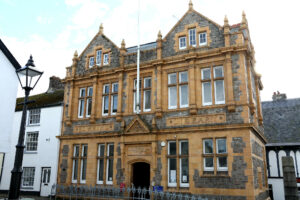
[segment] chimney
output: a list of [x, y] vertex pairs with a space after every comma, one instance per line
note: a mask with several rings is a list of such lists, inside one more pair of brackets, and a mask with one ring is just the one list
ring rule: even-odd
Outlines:
[[276, 92], [274, 92], [272, 97], [273, 101], [280, 101], [288, 99], [287, 98], [286, 94], [282, 93], [282, 94], [278, 91]]
[[57, 90], [63, 90], [64, 88], [64, 84], [62, 83], [60, 78], [55, 76], [53, 76], [49, 78], [49, 85], [48, 89], [46, 93], [52, 93], [56, 91]]

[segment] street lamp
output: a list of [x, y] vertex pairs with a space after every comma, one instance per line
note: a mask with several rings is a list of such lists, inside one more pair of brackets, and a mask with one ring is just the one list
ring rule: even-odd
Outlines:
[[17, 199], [19, 198], [20, 188], [22, 173], [22, 167], [24, 147], [24, 143], [25, 127], [27, 108], [27, 104], [29, 103], [28, 98], [30, 92], [36, 85], [43, 73], [35, 69], [34, 61], [33, 60], [31, 55], [29, 59], [25, 66], [21, 68], [16, 70], [16, 72], [22, 88], [23, 89], [25, 90], [25, 96], [23, 104], [23, 108], [20, 129], [19, 134], [18, 143], [16, 146], [16, 152], [15, 156], [14, 167], [12, 171], [11, 172], [11, 179], [9, 193], [9, 199]]

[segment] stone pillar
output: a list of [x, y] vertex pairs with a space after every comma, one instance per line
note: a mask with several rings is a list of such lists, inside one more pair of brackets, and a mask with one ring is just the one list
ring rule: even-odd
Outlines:
[[118, 94], [118, 103], [117, 112], [117, 116], [116, 120], [119, 122], [121, 122], [122, 118], [122, 102], [123, 86], [123, 73], [122, 71], [119, 75], [119, 86], [118, 91], [119, 89]]
[[195, 79], [195, 61], [192, 59], [189, 63], [190, 67], [189, 65], [189, 98], [190, 96], [189, 100], [190, 114], [197, 114], [196, 101], [196, 93], [195, 84], [196, 86]]
[[297, 186], [295, 173], [294, 162], [292, 157], [290, 156], [289, 156], [282, 157], [283, 176], [284, 184], [285, 200], [299, 200]]
[[256, 74], [255, 78], [256, 88], [257, 104], [258, 118], [260, 126], [261, 125], [263, 124], [263, 120], [261, 108], [260, 92], [259, 87], [260, 75]]
[[92, 107], [91, 114], [90, 123], [95, 123], [96, 115], [97, 99], [97, 95], [98, 91], [97, 86], [97, 77], [94, 77], [93, 80], [93, 90], [92, 103]]
[[247, 72], [247, 80], [248, 86], [249, 98], [249, 102], [251, 114], [254, 114], [255, 110], [253, 99], [252, 86], [251, 81], [252, 83], [251, 76], [251, 67], [250, 58], [245, 55], [245, 57], [246, 63], [245, 61]]
[[161, 65], [158, 65], [157, 68], [157, 83], [156, 88], [157, 94], [157, 98], [156, 115], [158, 117], [162, 117], [162, 95], [161, 97], [162, 93], [162, 69]]
[[225, 86], [227, 89], [226, 97], [227, 99], [228, 111], [231, 112], [235, 111], [235, 105], [233, 91], [233, 78], [231, 62], [231, 54], [229, 53], [226, 54], [225, 65], [224, 69], [225, 71], [225, 82], [226, 80]]

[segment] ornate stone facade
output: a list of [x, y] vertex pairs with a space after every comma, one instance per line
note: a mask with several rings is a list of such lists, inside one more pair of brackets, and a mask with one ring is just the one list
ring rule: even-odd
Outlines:
[[[60, 163], [61, 168], [57, 183], [99, 185], [138, 184], [135, 179], [137, 169], [135, 163], [143, 163], [150, 166], [150, 172], [144, 172], [145, 177], [149, 175], [149, 182], [147, 186], [162, 186], [164, 190], [188, 193], [203, 194], [209, 197], [222, 197], [226, 199], [254, 199], [267, 190], [266, 177], [264, 146], [266, 142], [261, 128], [262, 120], [259, 95], [253, 95], [254, 90], [257, 94], [262, 88], [260, 77], [254, 70], [255, 63], [253, 46], [250, 37], [246, 18], [244, 13], [240, 24], [230, 26], [226, 17], [222, 26], [221, 26], [194, 10], [190, 2], [188, 10], [164, 38], [159, 31], [156, 42], [141, 45], [141, 63], [140, 67], [141, 87], [141, 110], [139, 114], [134, 111], [136, 90], [134, 85], [136, 77], [136, 47], [126, 48], [124, 40], [119, 48], [104, 35], [102, 25], [96, 35], [80, 55], [74, 54], [73, 63], [67, 70], [67, 74], [64, 80], [66, 93], [64, 118], [62, 129]], [[65, 163], [66, 145], [69, 145], [68, 163]], [[209, 80], [203, 79], [205, 70], [210, 72]], [[260, 153], [252, 149], [258, 146], [262, 148]], [[206, 150], [206, 140], [211, 146], [211, 150]], [[170, 81], [172, 76], [177, 78], [175, 82]], [[207, 82], [210, 90], [204, 90]], [[88, 145], [86, 156], [83, 150]], [[221, 74], [217, 75], [217, 69], [221, 69]], [[217, 101], [221, 94], [223, 101]], [[86, 171], [82, 170], [82, 165], [86, 166]], [[110, 61], [104, 62], [107, 57], [107, 53]], [[113, 148], [115, 153], [109, 156]], [[185, 106], [182, 99], [187, 99]], [[205, 104], [207, 98], [211, 103]], [[195, 33], [195, 43], [192, 42]], [[208, 155], [205, 151], [212, 151]], [[262, 187], [255, 187], [258, 183]], [[183, 90], [188, 92], [183, 95]]]

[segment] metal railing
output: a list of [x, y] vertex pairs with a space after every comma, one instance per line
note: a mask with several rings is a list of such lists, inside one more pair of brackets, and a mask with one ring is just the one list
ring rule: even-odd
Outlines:
[[[54, 185], [52, 186], [51, 195], [56, 197], [55, 199], [59, 198], [60, 199], [103, 199], [114, 199], [121, 200], [125, 199], [136, 200], [208, 200], [208, 198], [202, 195], [189, 194], [166, 192], [154, 190], [150, 188], [149, 189], [143, 188], [137, 187], [139, 188], [132, 187], [122, 188], [118, 188], [111, 186], [82, 186], [72, 185], [68, 186], [62, 185]], [[221, 196], [219, 199], [217, 200], [222, 200]]]

